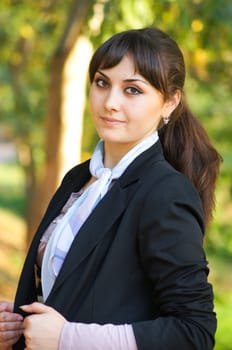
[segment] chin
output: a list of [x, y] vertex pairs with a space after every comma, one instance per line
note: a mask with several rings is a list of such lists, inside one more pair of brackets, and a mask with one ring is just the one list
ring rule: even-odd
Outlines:
[[124, 143], [123, 138], [119, 136], [115, 135], [109, 135], [109, 133], [104, 133], [104, 132], [102, 133], [98, 133], [99, 137], [105, 141], [105, 142], [112, 143]]

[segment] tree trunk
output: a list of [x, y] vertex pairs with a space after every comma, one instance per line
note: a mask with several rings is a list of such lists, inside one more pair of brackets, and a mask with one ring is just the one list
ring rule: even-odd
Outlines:
[[[51, 61], [51, 74], [50, 83], [48, 91], [48, 113], [46, 121], [46, 139], [45, 152], [46, 156], [44, 173], [39, 192], [35, 195], [37, 203], [33, 208], [27, 229], [27, 242], [30, 242], [39, 222], [52, 195], [56, 189], [59, 183], [61, 178], [69, 165], [79, 162], [81, 142], [83, 111], [84, 107], [85, 87], [87, 72], [87, 64], [90, 57], [91, 47], [86, 41], [79, 39], [82, 27], [88, 16], [89, 12], [95, 1], [91, 0], [87, 0], [79, 1], [75, 0], [70, 13], [64, 33]], [[78, 90], [82, 91], [82, 95], [75, 91], [69, 91], [72, 76], [72, 84], [75, 79], [78, 84]], [[71, 149], [66, 147], [70, 132], [72, 133], [72, 145]], [[74, 61], [77, 60], [76, 66], [79, 70], [73, 74]], [[83, 49], [80, 55], [80, 50], [84, 45], [86, 57], [83, 57]], [[76, 140], [73, 136], [73, 130], [76, 130]], [[68, 159], [68, 154], [73, 158], [70, 162]], [[69, 68], [72, 67], [71, 73]], [[82, 68], [80, 62], [83, 64]]]

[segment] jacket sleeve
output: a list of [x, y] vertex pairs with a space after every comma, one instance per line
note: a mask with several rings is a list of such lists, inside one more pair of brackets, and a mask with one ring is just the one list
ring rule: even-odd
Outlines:
[[208, 270], [203, 247], [203, 225], [201, 203], [198, 194], [186, 178], [177, 175], [175, 181], [162, 181], [165, 185], [156, 193], [155, 189], [148, 193], [144, 202], [141, 217], [139, 233], [139, 247], [142, 264], [146, 274], [151, 284], [154, 309], [154, 319], [133, 324], [134, 333], [139, 350], [165, 350], [169, 349], [176, 350], [213, 350], [216, 325], [216, 318], [213, 309], [213, 295], [211, 286], [207, 280]]

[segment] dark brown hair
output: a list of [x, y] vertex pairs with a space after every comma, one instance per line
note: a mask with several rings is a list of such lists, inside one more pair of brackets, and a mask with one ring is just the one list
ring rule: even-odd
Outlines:
[[212, 217], [212, 213], [214, 206], [214, 197], [216, 180], [218, 175], [221, 157], [212, 145], [206, 132], [201, 123], [197, 120], [188, 107], [184, 99], [183, 89], [185, 80], [185, 65], [182, 53], [175, 41], [162, 31], [156, 28], [143, 28], [145, 29], [130, 30], [119, 33], [113, 36], [100, 46], [94, 54], [90, 63], [89, 70], [90, 81], [92, 82], [96, 71], [100, 68], [105, 69], [113, 67], [119, 63], [123, 57], [127, 54], [131, 55], [134, 61], [136, 71], [140, 73], [154, 87], [161, 92], [165, 100], [171, 98], [177, 91], [181, 91], [181, 101], [171, 115], [169, 124], [165, 126], [162, 125], [159, 131], [160, 139], [163, 146], [165, 158], [179, 171], [186, 175], [195, 186], [201, 198], [206, 222], [207, 224]]

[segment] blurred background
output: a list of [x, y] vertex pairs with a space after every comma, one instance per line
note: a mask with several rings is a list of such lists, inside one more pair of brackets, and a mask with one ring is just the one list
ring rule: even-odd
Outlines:
[[215, 307], [218, 317], [218, 324], [216, 350], [232, 350], [232, 275], [231, 271], [232, 257], [232, 114], [232, 0], [101, 0], [97, 1], [83, 0], [1, 0], [0, 5], [0, 258], [0, 299], [13, 300], [18, 278], [28, 246], [49, 200], [64, 174], [69, 168], [90, 155], [97, 138], [91, 123], [88, 102], [88, 79], [87, 72], [89, 60], [94, 49], [103, 41], [117, 31], [146, 26], [156, 26], [168, 32], [178, 43], [182, 50], [186, 60], [187, 76], [185, 93], [190, 106], [206, 128], [212, 141], [224, 159], [217, 187], [214, 221], [208, 229], [205, 238], [205, 246], [210, 267], [210, 281], [214, 284], [215, 298]]

